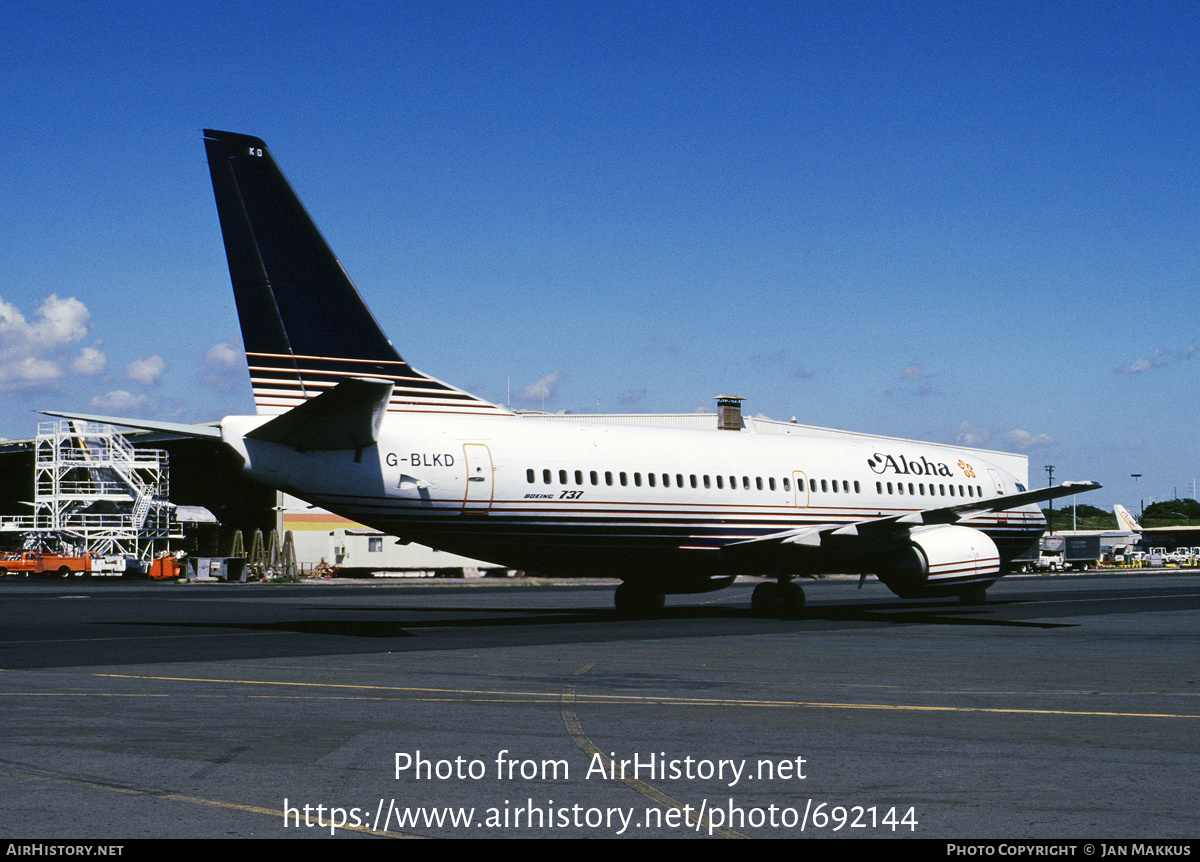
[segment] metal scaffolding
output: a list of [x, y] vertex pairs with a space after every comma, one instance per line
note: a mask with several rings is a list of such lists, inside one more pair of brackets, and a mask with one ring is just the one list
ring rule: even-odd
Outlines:
[[165, 451], [136, 449], [109, 425], [68, 420], [39, 423], [35, 447], [33, 517], [4, 518], [4, 529], [25, 532], [27, 545], [35, 541], [43, 547], [61, 546], [74, 551], [149, 559], [158, 551], [168, 549], [167, 540], [184, 537], [178, 525], [172, 523], [172, 506], [168, 501], [168, 456]]

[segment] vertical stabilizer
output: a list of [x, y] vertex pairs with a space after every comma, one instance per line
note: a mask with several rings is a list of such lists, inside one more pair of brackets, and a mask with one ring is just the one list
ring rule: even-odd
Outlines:
[[205, 129], [205, 145], [258, 413], [278, 414], [331, 389], [347, 377], [375, 378], [395, 384], [388, 410], [470, 413], [508, 412], [499, 407], [413, 369], [395, 351], [270, 154], [262, 139], [240, 134]]
[[1129, 512], [1121, 504], [1114, 504], [1113, 508], [1118, 522], [1119, 529], [1132, 532], [1141, 532], [1142, 528]]

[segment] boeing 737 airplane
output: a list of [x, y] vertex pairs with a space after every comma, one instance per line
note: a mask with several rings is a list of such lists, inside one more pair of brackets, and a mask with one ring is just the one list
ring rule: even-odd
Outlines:
[[229, 416], [217, 428], [59, 413], [53, 415], [218, 438], [240, 456], [249, 477], [398, 538], [496, 564], [551, 576], [619, 577], [614, 602], [622, 610], [645, 611], [662, 606], [665, 594], [703, 592], [728, 586], [738, 574], [762, 576], [751, 602], [760, 612], [790, 615], [804, 607], [804, 594], [793, 578], [823, 573], [873, 574], [902, 598], [953, 597], [976, 603], [1046, 528], [1036, 503], [1100, 487], [1083, 481], [1032, 491], [979, 450], [861, 435], [769, 433], [736, 420], [729, 431], [563, 420], [517, 413], [418, 371], [394, 350], [260, 138], [205, 130], [205, 145], [257, 409], [255, 416]]

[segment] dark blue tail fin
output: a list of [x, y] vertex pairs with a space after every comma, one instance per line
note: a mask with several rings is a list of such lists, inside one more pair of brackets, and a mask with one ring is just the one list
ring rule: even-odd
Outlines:
[[205, 144], [258, 413], [278, 414], [329, 390], [347, 377], [376, 378], [395, 383], [389, 410], [470, 413], [507, 411], [413, 369], [391, 345], [260, 138], [239, 134], [205, 129]]

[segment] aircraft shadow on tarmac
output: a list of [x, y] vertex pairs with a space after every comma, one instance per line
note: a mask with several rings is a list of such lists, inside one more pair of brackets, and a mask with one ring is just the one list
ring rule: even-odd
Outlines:
[[[716, 606], [672, 606], [649, 615], [634, 616], [609, 609], [534, 608], [530, 607], [482, 608], [387, 605], [369, 609], [372, 616], [392, 615], [392, 619], [335, 619], [342, 614], [363, 614], [363, 608], [327, 608], [330, 618], [313, 618], [267, 622], [202, 621], [144, 622], [109, 622], [114, 625], [150, 626], [290, 633], [376, 639], [415, 637], [421, 630], [602, 625], [630, 626], [630, 635], [645, 636], [645, 626], [653, 626], [655, 637], [703, 635], [691, 626], [680, 628], [675, 623], [710, 620], [743, 621], [775, 631], [781, 626], [791, 627], [802, 633], [806, 624], [875, 624], [945, 626], [985, 626], [1044, 629], [1071, 628], [1075, 624], [1011, 619], [996, 612], [1023, 606], [1024, 602], [994, 602], [987, 605], [966, 607], [953, 603], [932, 601], [921, 603], [838, 604], [809, 606], [800, 617], [785, 619], [761, 616], [748, 609]], [[717, 629], [706, 632], [721, 635], [733, 632]], [[736, 634], [745, 633], [745, 627], [738, 625]]]

